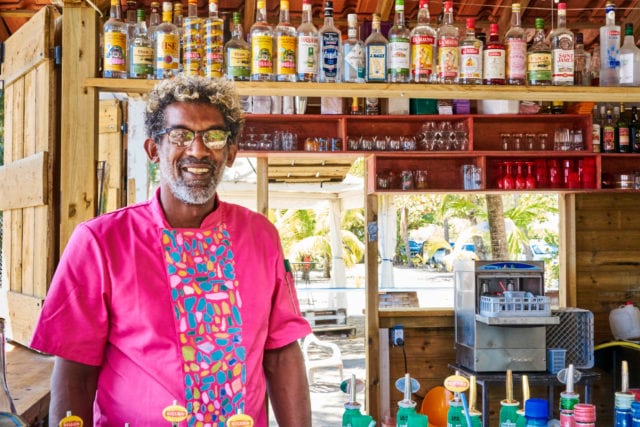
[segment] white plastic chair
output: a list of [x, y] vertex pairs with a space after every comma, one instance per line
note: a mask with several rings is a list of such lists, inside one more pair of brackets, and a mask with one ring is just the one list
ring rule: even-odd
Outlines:
[[[341, 382], [343, 378], [343, 365], [341, 353], [339, 347], [334, 343], [322, 341], [313, 333], [305, 337], [302, 345], [302, 349], [308, 378], [310, 384], [314, 383], [314, 374], [317, 369], [336, 367], [339, 369], [340, 378]], [[327, 348], [331, 351], [330, 357], [314, 357], [312, 358], [309, 353], [309, 350], [312, 345]], [[322, 356], [327, 352], [324, 351]]]

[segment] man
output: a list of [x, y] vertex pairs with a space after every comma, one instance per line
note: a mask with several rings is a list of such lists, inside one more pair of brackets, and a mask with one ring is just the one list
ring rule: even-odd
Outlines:
[[253, 417], [257, 426], [267, 426], [266, 391], [280, 426], [311, 426], [310, 399], [303, 359], [297, 340], [311, 332], [308, 322], [300, 315], [296, 293], [286, 269], [277, 232], [266, 218], [241, 207], [220, 201], [215, 192], [226, 166], [231, 166], [237, 153], [236, 141], [243, 123], [239, 101], [231, 82], [193, 77], [178, 77], [160, 82], [148, 96], [145, 149], [151, 161], [159, 164], [160, 187], [152, 200], [106, 214], [77, 226], [62, 256], [31, 343], [35, 349], [56, 355], [51, 391], [50, 426], [56, 426], [68, 410], [84, 419], [86, 425], [122, 427], [126, 421], [133, 427], [163, 425], [162, 410], [175, 401], [188, 409], [189, 417], [181, 426], [224, 426], [230, 416], [240, 411]]

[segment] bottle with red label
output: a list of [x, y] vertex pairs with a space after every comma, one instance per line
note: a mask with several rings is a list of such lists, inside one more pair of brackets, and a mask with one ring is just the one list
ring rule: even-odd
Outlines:
[[494, 24], [490, 24], [490, 34], [489, 39], [483, 53], [483, 82], [487, 85], [505, 85], [505, 79], [506, 53], [505, 45], [499, 41], [499, 37], [498, 24], [492, 23]]
[[410, 33], [411, 53], [411, 81], [418, 83], [432, 83], [436, 74], [434, 71], [436, 64], [436, 60], [435, 56], [436, 49], [435, 45], [437, 36], [436, 30], [430, 24], [430, 15], [428, 7], [428, 0], [420, 0], [420, 7], [417, 19], [417, 24]]
[[466, 23], [466, 35], [460, 42], [460, 65], [459, 84], [482, 84], [483, 68], [482, 64], [483, 48], [482, 41], [477, 38], [475, 34], [475, 18], [467, 18]]
[[511, 25], [505, 35], [504, 39], [506, 50], [506, 83], [512, 85], [524, 85], [526, 81], [527, 44], [524, 30], [521, 25], [521, 8], [520, 3], [513, 3], [512, 8]]
[[437, 53], [438, 57], [437, 64], [437, 81], [440, 83], [454, 84], [458, 82], [459, 72], [459, 37], [458, 28], [453, 25], [453, 8], [452, 1], [445, 1], [444, 6], [444, 16], [441, 24], [438, 29], [437, 36]]

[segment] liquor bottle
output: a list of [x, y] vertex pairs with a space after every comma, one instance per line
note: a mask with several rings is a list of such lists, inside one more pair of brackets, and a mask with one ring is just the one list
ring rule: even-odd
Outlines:
[[[129, 46], [134, 36], [135, 28], [137, 23], [136, 0], [127, 0], [126, 3], [127, 7], [126, 11], [125, 22], [127, 26], [127, 50]], [[127, 51], [127, 67], [126, 65], [127, 73], [130, 68], [129, 61], [130, 59]]]
[[475, 37], [475, 18], [466, 18], [466, 33], [464, 38], [460, 41], [459, 52], [460, 61], [459, 76], [459, 84], [482, 84], [483, 68], [482, 62], [483, 58], [483, 45], [481, 41]]
[[445, 1], [444, 3], [442, 24], [438, 27], [437, 38], [437, 81], [440, 83], [457, 83], [459, 71], [459, 59], [458, 55], [459, 39], [458, 29], [453, 24], [453, 10], [452, 1]]
[[149, 23], [148, 30], [148, 34], [149, 38], [153, 41], [155, 40], [155, 33], [157, 26], [161, 24], [160, 3], [157, 1], [153, 1], [150, 5]]
[[289, 0], [280, 0], [280, 12], [279, 21], [274, 31], [276, 48], [275, 54], [276, 72], [276, 81], [296, 82], [296, 51], [297, 45], [296, 34], [296, 30], [291, 24], [289, 18]]
[[527, 53], [527, 85], [550, 85], [552, 72], [552, 56], [550, 47], [546, 42], [546, 38], [544, 28], [544, 18], [536, 18], [535, 23], [535, 27], [536, 31], [533, 38], [532, 44]]
[[182, 39], [183, 55], [183, 70], [186, 75], [203, 75], [204, 63], [203, 65], [204, 49], [204, 29], [203, 20], [198, 15], [197, 0], [188, 0], [187, 16], [184, 20], [183, 25]]
[[607, 109], [606, 112], [605, 120], [603, 124], [602, 129], [601, 151], [605, 153], [611, 153], [616, 152], [615, 139], [615, 123], [611, 109]]
[[243, 28], [239, 12], [233, 12], [232, 25], [231, 31], [232, 35], [230, 39], [224, 46], [225, 60], [225, 75], [228, 80], [242, 81], [246, 81], [250, 80], [251, 62], [251, 46], [244, 40], [243, 33]]
[[127, 37], [128, 30], [126, 23], [122, 19], [121, 5], [119, 0], [111, 0], [110, 15], [109, 19], [104, 23], [103, 77], [108, 78], [127, 78], [127, 73], [126, 65]]
[[318, 37], [318, 31], [312, 21], [312, 7], [311, 0], [303, 0], [301, 19], [301, 23], [297, 29], [297, 77], [298, 81], [302, 81], [313, 82], [317, 81], [318, 75], [319, 42]]
[[132, 40], [129, 44], [128, 56], [129, 60], [129, 77], [139, 79], [153, 79], [154, 71], [153, 67], [154, 61], [154, 53], [153, 42], [148, 38], [144, 9], [138, 9], [137, 14], [137, 22]]
[[566, 3], [558, 3], [557, 28], [550, 32], [549, 37], [551, 43], [552, 59], [552, 85], [573, 85], [574, 77], [574, 35], [566, 26]]
[[155, 75], [156, 79], [170, 78], [178, 74], [179, 70], [179, 42], [180, 38], [178, 29], [172, 22], [172, 11], [173, 9], [171, 1], [162, 1], [162, 23], [156, 27], [154, 43], [155, 51]]
[[505, 45], [499, 41], [499, 37], [498, 24], [492, 23], [490, 26], [490, 35], [483, 52], [483, 83], [487, 85], [501, 85], [505, 84], [505, 67], [506, 63], [505, 59], [506, 55]]
[[626, 112], [625, 110], [624, 103], [620, 103], [620, 111], [616, 126], [615, 139], [616, 139], [615, 143], [618, 152], [623, 153], [630, 153], [632, 150], [630, 138], [630, 130]]
[[319, 30], [319, 72], [318, 81], [323, 82], [339, 82], [341, 79], [341, 31], [334, 25], [333, 10], [333, 1], [325, 1], [324, 18], [323, 26]]
[[347, 16], [348, 24], [348, 38], [343, 43], [343, 52], [342, 56], [343, 60], [343, 82], [353, 82], [364, 83], [365, 69], [365, 48], [364, 43], [358, 38], [357, 18], [357, 14], [352, 13]]
[[601, 141], [602, 119], [599, 113], [598, 106], [597, 104], [594, 104], [592, 111], [592, 140], [593, 152], [601, 152]]
[[630, 135], [630, 140], [632, 147], [632, 153], [640, 153], [640, 118], [639, 118], [637, 106], [633, 105], [631, 111], [631, 118], [629, 123]]
[[18, 427], [27, 426], [28, 424], [18, 416], [15, 406], [10, 394], [7, 382], [6, 373], [6, 363], [5, 340], [4, 319], [0, 317], [0, 399], [0, 426], [14, 426]]
[[601, 65], [600, 56], [600, 48], [598, 43], [594, 43], [591, 55], [591, 62], [590, 66], [591, 78], [591, 86], [599, 86], [599, 81], [600, 63]]
[[266, 0], [257, 0], [256, 19], [250, 30], [252, 58], [251, 67], [251, 81], [270, 81], [274, 80], [273, 69], [273, 30], [272, 26], [268, 24], [266, 12]]
[[635, 43], [633, 27], [633, 23], [625, 23], [625, 35], [624, 42], [620, 49], [620, 59], [619, 82], [621, 86], [640, 86], [640, 49], [638, 49]]
[[183, 14], [182, 3], [177, 2], [173, 4], [173, 9], [172, 22], [176, 27], [178, 31], [179, 35], [179, 65], [178, 63], [179, 72], [183, 72], [183, 57], [184, 49], [183, 45], [184, 25], [184, 19]]
[[436, 30], [430, 25], [430, 15], [428, 7], [428, 0], [420, 0], [416, 26], [413, 29], [410, 34], [411, 52], [411, 81], [418, 83], [431, 83], [436, 75], [435, 71], [435, 59], [436, 50], [435, 46], [437, 34]]
[[521, 7], [520, 3], [512, 3], [511, 25], [504, 37], [504, 41], [506, 50], [506, 65], [505, 69], [506, 83], [512, 85], [524, 85], [526, 81], [527, 44], [524, 30], [521, 25]]
[[620, 49], [621, 27], [615, 24], [615, 4], [609, 0], [606, 5], [606, 17], [605, 25], [600, 28], [600, 86], [615, 86], [619, 85]]
[[579, 86], [590, 86], [590, 54], [584, 50], [583, 34], [579, 32], [575, 34], [574, 68], [574, 85]]
[[410, 81], [410, 30], [405, 26], [404, 4], [404, 0], [395, 0], [395, 6], [394, 25], [389, 29], [388, 36], [388, 58], [389, 64], [388, 66], [389, 82], [398, 82], [402, 83]]
[[388, 42], [381, 32], [380, 16], [374, 13], [372, 20], [372, 31], [365, 41], [365, 78], [367, 82], [385, 82], [387, 78], [387, 66]]
[[223, 20], [218, 15], [218, 0], [209, 0], [208, 5], [208, 16], [204, 21], [204, 38], [203, 42], [204, 46], [204, 61], [203, 68], [205, 76], [211, 78], [221, 77], [223, 74], [224, 50]]

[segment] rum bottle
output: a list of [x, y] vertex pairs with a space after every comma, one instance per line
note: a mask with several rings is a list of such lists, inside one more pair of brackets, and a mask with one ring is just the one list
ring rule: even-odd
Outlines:
[[390, 29], [388, 33], [388, 56], [389, 65], [388, 68], [389, 82], [402, 83], [410, 81], [410, 30], [405, 26], [404, 5], [404, 0], [395, 0], [395, 7], [394, 24]]
[[155, 50], [155, 75], [156, 79], [170, 78], [178, 74], [179, 70], [179, 45], [180, 37], [178, 29], [172, 22], [172, 14], [173, 6], [170, 1], [162, 1], [162, 23], [156, 27], [154, 44]]
[[204, 37], [204, 28], [202, 18], [198, 17], [198, 13], [197, 0], [188, 0], [187, 17], [184, 19], [182, 36], [183, 56], [183, 70], [186, 75], [203, 75]]
[[382, 35], [381, 30], [380, 16], [373, 13], [372, 24], [372, 31], [365, 41], [365, 66], [366, 70], [365, 75], [366, 82], [385, 82], [387, 78], [387, 66], [388, 42], [386, 38]]
[[601, 151], [605, 153], [611, 153], [616, 152], [615, 139], [615, 123], [611, 109], [606, 109], [606, 115], [605, 120], [603, 124], [602, 129]]
[[504, 40], [506, 51], [506, 65], [505, 69], [506, 83], [512, 85], [524, 85], [526, 81], [527, 44], [524, 30], [521, 25], [521, 8], [520, 3], [512, 3], [511, 25], [505, 35]]
[[296, 34], [296, 30], [291, 24], [289, 18], [289, 0], [280, 0], [280, 12], [279, 21], [274, 31], [276, 43], [275, 59], [276, 63], [276, 77], [277, 81], [283, 81], [296, 82], [296, 51], [297, 45]]
[[442, 24], [438, 27], [437, 38], [437, 81], [440, 83], [457, 83], [459, 75], [459, 58], [458, 54], [459, 40], [458, 28], [454, 26], [452, 1], [445, 1], [444, 4]]
[[594, 104], [592, 111], [592, 140], [593, 152], [601, 152], [601, 137], [602, 119], [599, 113], [597, 104]]
[[13, 426], [18, 427], [27, 426], [28, 424], [18, 416], [14, 403], [11, 397], [7, 383], [6, 372], [6, 363], [5, 340], [4, 319], [0, 317], [0, 390], [0, 426]]
[[550, 85], [552, 72], [552, 56], [550, 46], [545, 42], [546, 38], [544, 28], [544, 18], [536, 18], [535, 23], [535, 27], [536, 31], [533, 38], [532, 44], [527, 53], [527, 85]]
[[549, 37], [551, 43], [552, 59], [552, 85], [573, 85], [574, 79], [574, 35], [566, 26], [566, 3], [558, 3], [557, 28], [550, 32]]
[[629, 124], [627, 120], [627, 115], [625, 110], [624, 103], [620, 103], [620, 111], [617, 123], [616, 124], [616, 131], [615, 135], [616, 141], [617, 151], [621, 153], [629, 153], [632, 151], [630, 139], [630, 131]]
[[319, 41], [320, 47], [319, 54], [320, 58], [319, 76], [318, 80], [321, 82], [339, 82], [341, 79], [341, 63], [340, 59], [341, 53], [341, 31], [334, 25], [333, 10], [333, 1], [325, 1], [324, 6], [324, 20], [323, 25], [319, 31]]
[[127, 78], [126, 60], [128, 27], [122, 19], [121, 5], [119, 0], [111, 0], [110, 16], [104, 25], [103, 77], [107, 78]]
[[343, 72], [343, 82], [354, 82], [363, 83], [365, 72], [365, 50], [364, 43], [358, 38], [357, 19], [357, 14], [353, 13], [348, 14], [348, 37], [343, 44], [343, 64], [342, 68]]
[[129, 56], [129, 77], [139, 79], [153, 79], [154, 71], [153, 67], [154, 59], [154, 52], [153, 43], [148, 37], [145, 17], [145, 13], [143, 9], [138, 9], [137, 14], [137, 22], [132, 40], [129, 45], [128, 58]]
[[428, 7], [428, 0], [420, 0], [416, 26], [413, 29], [410, 34], [411, 52], [411, 81], [418, 83], [431, 83], [436, 75], [435, 71], [436, 65], [436, 49], [435, 45], [437, 36], [437, 32], [430, 24], [430, 15]]
[[218, 15], [218, 0], [209, 0], [208, 5], [208, 16], [204, 21], [204, 45], [205, 49], [204, 58], [204, 76], [211, 78], [217, 78], [223, 76], [224, 50], [223, 21]]
[[178, 63], [179, 72], [183, 72], [183, 57], [184, 49], [183, 45], [184, 39], [183, 34], [184, 36], [184, 19], [183, 14], [182, 3], [178, 2], [173, 4], [173, 16], [172, 14], [173, 23], [176, 27], [178, 31], [179, 35], [179, 65]]
[[225, 44], [224, 49], [225, 56], [224, 60], [225, 66], [225, 75], [228, 80], [243, 81], [249, 81], [251, 68], [251, 46], [244, 40], [243, 33], [243, 29], [239, 12], [233, 12], [231, 35], [231, 39]]
[[161, 23], [160, 4], [158, 1], [153, 1], [150, 5], [149, 23], [148, 30], [148, 35], [152, 42], [155, 40], [155, 31], [157, 27]]
[[274, 80], [273, 67], [274, 63], [273, 50], [273, 30], [272, 26], [268, 24], [266, 12], [266, 0], [257, 0], [256, 19], [250, 30], [252, 58], [251, 67], [251, 81], [270, 81]]
[[490, 35], [483, 53], [483, 83], [487, 85], [501, 85], [505, 84], [505, 76], [506, 54], [505, 45], [499, 41], [498, 24], [492, 23], [490, 26]]
[[303, 0], [301, 20], [301, 24], [297, 29], [297, 77], [298, 81], [302, 81], [313, 82], [317, 81], [318, 75], [319, 42], [318, 37], [318, 31], [312, 21], [312, 7], [311, 0]]
[[615, 3], [608, 1], [605, 8], [606, 17], [605, 25], [600, 28], [600, 86], [615, 86], [619, 85], [620, 49], [621, 30], [620, 26], [615, 24]]
[[482, 84], [483, 68], [482, 62], [483, 56], [483, 44], [475, 35], [475, 18], [466, 18], [466, 35], [460, 42], [459, 51], [460, 59], [459, 84]]

